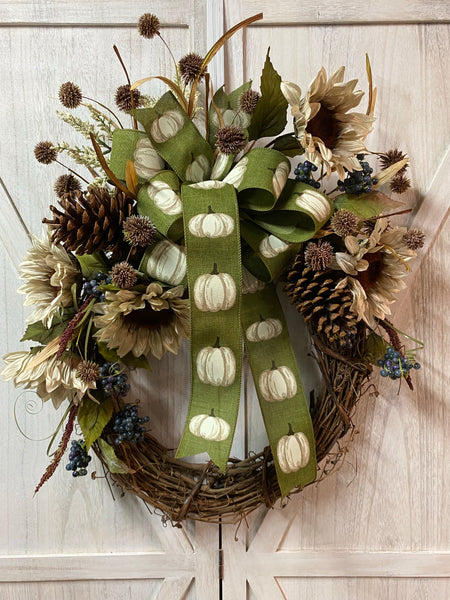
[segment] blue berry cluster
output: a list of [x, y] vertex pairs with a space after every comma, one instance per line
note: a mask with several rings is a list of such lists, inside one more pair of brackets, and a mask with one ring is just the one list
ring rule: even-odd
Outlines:
[[149, 417], [139, 417], [138, 412], [138, 406], [127, 404], [123, 409], [115, 415], [113, 423], [113, 431], [118, 434], [119, 434], [115, 441], [116, 445], [126, 441], [133, 443], [143, 442], [144, 437], [144, 433], [146, 429], [141, 425], [149, 421]]
[[350, 172], [346, 169], [345, 169], [348, 174], [344, 180], [338, 180], [338, 187], [340, 191], [350, 194], [359, 195], [363, 193], [368, 193], [372, 191], [372, 186], [378, 182], [377, 178], [372, 178], [371, 175], [373, 170], [367, 162], [363, 160], [365, 155], [359, 154], [357, 157], [361, 165], [362, 169], [361, 171], [356, 171]]
[[420, 369], [421, 365], [417, 362], [413, 363], [406, 357], [402, 357], [400, 353], [393, 348], [389, 346], [385, 354], [383, 359], [379, 359], [377, 363], [381, 368], [380, 373], [382, 377], [389, 377], [392, 379], [399, 379], [402, 377], [407, 377], [411, 369]]
[[100, 301], [103, 302], [105, 301], [105, 297], [104, 293], [99, 286], [111, 283], [111, 277], [104, 273], [98, 273], [95, 279], [85, 280], [82, 286], [82, 295], [86, 297], [93, 295]]
[[92, 458], [92, 457], [88, 455], [86, 448], [86, 444], [84, 440], [78, 440], [76, 441], [72, 441], [71, 448], [69, 455], [69, 462], [66, 466], [66, 470], [72, 471], [73, 477], [83, 476], [87, 475], [87, 470], [86, 468], [89, 464]]
[[311, 176], [311, 172], [317, 171], [317, 166], [310, 162], [306, 160], [306, 161], [298, 163], [297, 167], [294, 171], [295, 177], [296, 180], [307, 184], [317, 189], [321, 188], [320, 187], [320, 183], [314, 180]]
[[128, 378], [126, 374], [121, 372], [120, 364], [105, 362], [100, 368], [101, 377], [98, 383], [101, 388], [108, 394], [113, 393], [116, 398], [126, 396], [130, 389], [130, 386], [127, 382]]

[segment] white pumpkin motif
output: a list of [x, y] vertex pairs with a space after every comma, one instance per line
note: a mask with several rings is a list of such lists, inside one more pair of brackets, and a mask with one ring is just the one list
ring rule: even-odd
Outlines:
[[289, 422], [289, 434], [280, 438], [277, 445], [277, 457], [280, 468], [286, 474], [298, 471], [300, 468], [304, 468], [308, 464], [310, 456], [310, 445], [307, 436], [302, 432], [293, 432], [291, 424]]
[[153, 147], [150, 140], [146, 137], [141, 137], [137, 142], [133, 156], [134, 164], [137, 176], [145, 179], [149, 179], [161, 171], [164, 167], [164, 162]]
[[329, 217], [332, 211], [332, 208], [325, 196], [315, 190], [311, 189], [312, 190], [306, 190], [299, 194], [295, 201], [298, 207], [302, 209], [312, 216], [317, 223], [324, 223]]
[[232, 185], [236, 188], [238, 188], [242, 181], [246, 171], [248, 162], [248, 157], [243, 157], [237, 164], [223, 180], [223, 181]]
[[273, 360], [271, 369], [264, 370], [260, 375], [259, 380], [259, 387], [261, 394], [266, 401], [270, 402], [281, 401], [294, 397], [297, 392], [297, 383], [294, 375], [290, 368], [285, 366], [276, 367], [275, 363]]
[[218, 273], [216, 263], [212, 273], [202, 275], [196, 279], [194, 286], [194, 301], [198, 309], [203, 312], [218, 312], [222, 310], [228, 310], [234, 306], [236, 299], [236, 286], [233, 277], [227, 273]]
[[195, 189], [203, 189], [207, 190], [214, 189], [219, 189], [225, 187], [226, 183], [222, 181], [212, 180], [208, 180], [200, 182], [191, 184], [188, 186]]
[[168, 240], [164, 240], [156, 244], [148, 259], [146, 266], [147, 274], [157, 280], [165, 282], [174, 285], [179, 285], [183, 280], [186, 274], [186, 253], [185, 248], [178, 245]]
[[210, 176], [212, 180], [217, 180], [222, 176], [226, 169], [229, 163], [230, 159], [230, 155], [219, 152], [215, 160]]
[[259, 246], [259, 250], [262, 255], [266, 258], [273, 258], [287, 250], [290, 244], [288, 244], [277, 237], [271, 234], [265, 237], [264, 237]]
[[170, 185], [163, 181], [154, 181], [148, 184], [147, 191], [149, 196], [153, 201], [156, 207], [164, 213], [169, 216], [177, 215], [182, 213], [182, 201], [178, 195], [170, 186]]
[[197, 356], [196, 363], [197, 373], [200, 379], [203, 383], [218, 387], [219, 386], [228, 387], [234, 383], [236, 372], [236, 363], [234, 353], [230, 348], [221, 346], [219, 338], [217, 338], [216, 343], [212, 346], [203, 348]]
[[246, 331], [246, 336], [249, 341], [256, 342], [266, 341], [279, 336], [283, 330], [283, 326], [280, 320], [274, 318], [264, 319], [261, 315], [260, 320], [250, 325]]
[[276, 169], [272, 178], [272, 182], [274, 194], [277, 199], [278, 199], [285, 185], [289, 175], [290, 169], [291, 168], [289, 163], [282, 161], [284, 162], [279, 163]]
[[243, 264], [242, 267], [242, 294], [252, 294], [264, 289], [265, 283], [257, 279], [251, 272], [247, 270]]
[[216, 238], [225, 237], [231, 234], [234, 229], [234, 220], [231, 216], [224, 213], [216, 213], [212, 211], [211, 206], [208, 206], [208, 213], [203, 213], [196, 215], [189, 220], [188, 228], [192, 235], [202, 238]]
[[194, 182], [201, 182], [209, 171], [210, 169], [210, 164], [208, 159], [205, 155], [201, 154], [196, 157], [186, 169], [186, 180]]
[[220, 442], [226, 440], [230, 434], [231, 428], [227, 421], [214, 415], [214, 409], [212, 409], [210, 415], [202, 414], [192, 417], [189, 423], [189, 429], [192, 434], [207, 440]]
[[184, 118], [182, 113], [176, 110], [169, 110], [164, 113], [152, 123], [150, 131], [152, 139], [157, 143], [163, 143], [172, 138], [183, 128], [184, 122]]

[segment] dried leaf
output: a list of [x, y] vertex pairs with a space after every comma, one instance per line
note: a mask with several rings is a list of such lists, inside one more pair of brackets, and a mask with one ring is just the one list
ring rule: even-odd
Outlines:
[[126, 165], [126, 180], [127, 188], [133, 193], [135, 198], [137, 197], [139, 188], [138, 184], [138, 180], [134, 164], [131, 160], [128, 159]]
[[100, 147], [92, 133], [91, 132], [90, 136], [93, 147], [96, 153], [98, 159], [103, 169], [107, 175], [120, 190], [125, 193], [128, 197], [135, 198], [132, 194], [114, 174], [109, 167], [104, 157]]
[[131, 90], [135, 89], [139, 87], [148, 81], [155, 79], [158, 79], [164, 82], [174, 93], [177, 97], [181, 105], [186, 112], [188, 112], [188, 105], [185, 97], [180, 87], [175, 83], [169, 79], [165, 77], [161, 76], [151, 76], [134, 82], [131, 86]]
[[376, 189], [394, 177], [399, 170], [403, 167], [408, 164], [409, 160], [410, 159], [406, 158], [400, 161], [399, 161], [385, 169], [379, 173], [375, 176], [379, 182], [377, 184], [373, 185], [373, 189]]

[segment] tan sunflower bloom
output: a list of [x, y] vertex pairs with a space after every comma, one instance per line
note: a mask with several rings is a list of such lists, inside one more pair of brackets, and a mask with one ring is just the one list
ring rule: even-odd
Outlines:
[[100, 342], [105, 342], [110, 349], [115, 349], [121, 358], [130, 352], [137, 357], [150, 353], [159, 359], [168, 351], [176, 354], [180, 348], [181, 338], [189, 339], [189, 300], [181, 298], [184, 292], [183, 286], [166, 289], [156, 283], [150, 283], [144, 293], [128, 290], [121, 290], [117, 292], [106, 292], [106, 302], [97, 304], [95, 310], [101, 314], [94, 319], [95, 326], [98, 330], [95, 336]]
[[305, 159], [317, 165], [324, 164], [329, 176], [334, 167], [341, 180], [345, 177], [345, 167], [348, 171], [361, 170], [360, 164], [356, 157], [357, 154], [366, 152], [364, 141], [371, 129], [374, 118], [365, 114], [347, 111], [359, 105], [364, 92], [354, 89], [358, 80], [353, 80], [343, 83], [345, 67], [340, 67], [328, 80], [326, 70], [322, 68], [310, 86], [305, 96], [302, 96], [301, 89], [295, 84], [288, 82], [282, 82], [281, 89], [290, 106], [294, 118], [297, 137], [301, 145], [305, 150]]
[[402, 227], [387, 229], [388, 219], [379, 219], [371, 235], [361, 239], [351, 236], [344, 238], [348, 253], [336, 253], [332, 268], [344, 271], [348, 275], [336, 287], [343, 287], [347, 286], [351, 289], [353, 296], [352, 310], [357, 314], [359, 320], [363, 319], [370, 327], [375, 327], [375, 318], [384, 319], [386, 315], [391, 315], [390, 305], [397, 299], [397, 293], [407, 286], [403, 280], [409, 270], [407, 262], [417, 254], [408, 248], [403, 239], [406, 228]]
[[31, 235], [32, 246], [19, 268], [20, 278], [26, 280], [26, 283], [19, 287], [18, 292], [26, 295], [25, 305], [33, 305], [37, 307], [27, 319], [26, 323], [33, 323], [37, 321], [42, 321], [46, 327], [50, 327], [54, 315], [62, 308], [72, 306], [73, 302], [71, 287], [80, 275], [79, 270], [63, 247], [52, 243], [48, 230], [43, 234], [42, 239]]
[[38, 396], [44, 401], [52, 400], [53, 404], [56, 409], [66, 400], [78, 403], [89, 389], [96, 389], [96, 382], [84, 383], [77, 375], [77, 368], [73, 365], [71, 360], [57, 359], [54, 355], [46, 360], [33, 365], [38, 354], [33, 355], [27, 351], [19, 351], [7, 354], [3, 357], [5, 365], [0, 374], [2, 380], [13, 380], [15, 387], [22, 387], [35, 390]]

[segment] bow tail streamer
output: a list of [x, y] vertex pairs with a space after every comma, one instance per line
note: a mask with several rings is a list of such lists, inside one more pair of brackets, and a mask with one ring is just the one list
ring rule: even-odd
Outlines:
[[274, 285], [269, 283], [261, 290], [245, 294], [242, 298], [241, 320], [246, 350], [253, 376], [258, 397], [276, 468], [280, 488], [283, 498], [294, 488], [308, 484], [316, 478], [316, 463], [314, 433], [309, 410], [283, 312]]
[[241, 290], [241, 264], [239, 214], [235, 188], [227, 183], [216, 181], [206, 181], [200, 183], [184, 184], [181, 189], [187, 259], [187, 274], [191, 312], [191, 396], [186, 423], [176, 456], [180, 457], [206, 452], [221, 470], [225, 471], [233, 439], [240, 402], [242, 354], [242, 337], [240, 324]]

